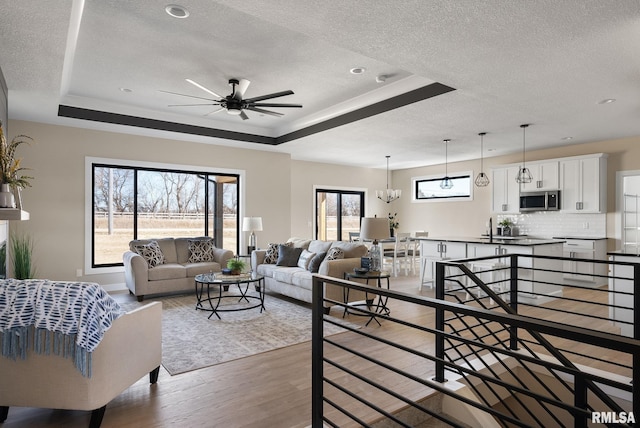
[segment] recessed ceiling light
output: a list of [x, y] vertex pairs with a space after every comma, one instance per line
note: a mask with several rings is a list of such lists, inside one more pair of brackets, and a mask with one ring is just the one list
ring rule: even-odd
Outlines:
[[561, 138], [561, 140], [566, 141], [572, 140], [573, 138], [574, 137], [568, 136], [566, 137]]
[[350, 73], [358, 75], [361, 74], [362, 74], [367, 70], [363, 67], [355, 67], [350, 70]]
[[165, 9], [166, 13], [175, 18], [184, 19], [182, 18], [187, 18], [189, 15], [189, 11], [187, 10], [182, 6], [174, 4], [170, 4], [165, 7]]
[[608, 104], [612, 103], [616, 101], [616, 99], [605, 99], [600, 101], [599, 100], [598, 104]]
[[118, 89], [121, 91], [127, 93], [131, 93], [132, 91], [131, 89], [122, 87]]

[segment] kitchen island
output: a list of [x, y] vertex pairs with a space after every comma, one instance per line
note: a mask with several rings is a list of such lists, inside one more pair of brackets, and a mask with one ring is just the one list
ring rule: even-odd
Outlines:
[[[609, 316], [615, 325], [621, 328], [621, 335], [629, 337], [634, 337], [634, 274], [634, 270], [635, 266], [627, 264], [621, 264], [611, 263], [609, 268], [610, 272], [609, 279]], [[607, 253], [611, 262], [636, 263], [640, 263], [640, 254], [622, 251], [612, 251]]]
[[[419, 237], [421, 261], [420, 266], [420, 276], [422, 284], [434, 282], [435, 274], [435, 262], [444, 260], [470, 259], [491, 256], [505, 256], [494, 260], [504, 265], [509, 265], [509, 260], [506, 256], [510, 254], [521, 254], [525, 256], [536, 255], [550, 256], [559, 258], [563, 256], [563, 240], [557, 239], [537, 239], [525, 237], [506, 237], [498, 236], [493, 238], [487, 237]], [[529, 257], [521, 257], [519, 261], [518, 279], [519, 299], [526, 303], [541, 304], [550, 300], [555, 296], [562, 296], [562, 274], [563, 260], [536, 259]]]

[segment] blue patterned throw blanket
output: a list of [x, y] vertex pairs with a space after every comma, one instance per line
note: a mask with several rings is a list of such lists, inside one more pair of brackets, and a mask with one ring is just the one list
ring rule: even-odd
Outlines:
[[125, 313], [99, 284], [82, 282], [58, 282], [46, 280], [22, 280], [8, 279], [0, 281], [0, 339], [2, 356], [14, 359], [19, 357], [25, 359], [28, 348], [39, 354], [54, 354], [73, 359], [74, 365], [85, 376], [91, 377], [91, 354], [97, 347], [114, 320]]

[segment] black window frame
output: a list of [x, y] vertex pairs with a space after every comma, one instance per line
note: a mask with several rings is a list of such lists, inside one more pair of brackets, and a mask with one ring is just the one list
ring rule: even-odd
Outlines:
[[337, 232], [336, 232], [338, 240], [342, 241], [342, 217], [341, 213], [342, 205], [342, 195], [360, 195], [360, 218], [364, 217], [366, 210], [365, 211], [366, 192], [362, 190], [344, 190], [338, 189], [316, 188], [314, 196], [315, 214], [314, 223], [315, 221], [314, 239], [318, 239], [319, 233], [318, 214], [319, 210], [318, 201], [318, 193], [333, 193], [337, 194], [337, 209], [339, 210], [337, 214]]

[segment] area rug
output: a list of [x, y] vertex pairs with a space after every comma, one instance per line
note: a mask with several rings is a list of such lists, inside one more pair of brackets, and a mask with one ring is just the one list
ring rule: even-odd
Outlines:
[[[259, 308], [244, 311], [220, 313], [221, 320], [214, 315], [209, 319], [210, 312], [195, 310], [196, 297], [192, 294], [183, 296], [149, 299], [141, 303], [129, 302], [119, 304], [127, 311], [152, 301], [159, 301], [163, 303], [162, 342], [163, 347], [162, 364], [171, 375], [178, 374], [265, 352], [311, 340], [312, 326], [312, 312], [310, 306], [296, 303], [270, 295], [265, 296], [265, 309], [261, 314]], [[325, 336], [342, 332], [346, 329], [325, 322]], [[335, 318], [340, 322], [355, 328], [360, 326]]]

